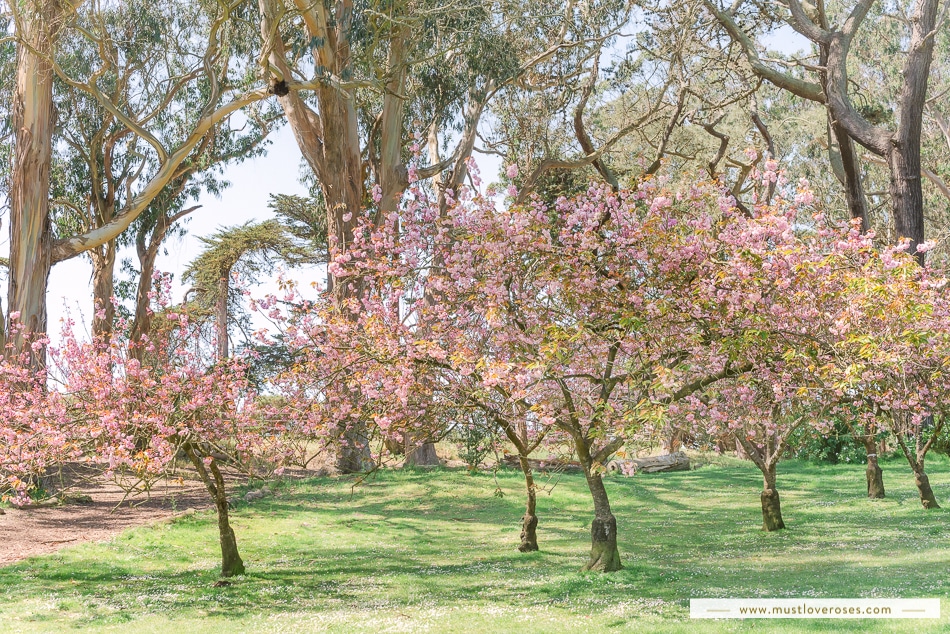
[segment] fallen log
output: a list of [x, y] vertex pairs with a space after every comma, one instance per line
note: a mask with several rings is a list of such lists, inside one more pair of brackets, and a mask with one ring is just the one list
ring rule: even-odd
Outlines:
[[690, 464], [689, 458], [684, 452], [675, 452], [671, 454], [632, 459], [620, 459], [608, 461], [607, 468], [609, 472], [630, 475], [638, 473], [648, 473], [690, 470]]
[[[579, 472], [583, 472], [583, 468], [579, 462], [556, 459], [547, 460], [529, 459], [528, 460], [530, 466], [533, 471]], [[506, 455], [503, 459], [503, 463], [507, 466], [518, 469], [522, 468], [521, 467], [519, 456], [515, 455]]]

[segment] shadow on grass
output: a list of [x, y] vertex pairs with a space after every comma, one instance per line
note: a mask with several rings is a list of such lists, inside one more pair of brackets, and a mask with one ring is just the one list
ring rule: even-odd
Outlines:
[[[817, 467], [791, 461], [780, 468], [783, 504], [791, 529], [775, 534], [761, 533], [758, 494], [762, 482], [755, 468], [709, 467], [697, 471], [610, 479], [607, 486], [618, 522], [623, 571], [609, 575], [578, 573], [588, 551], [591, 504], [582, 476], [563, 476], [552, 495], [539, 498], [540, 553], [517, 553], [524, 484], [519, 472], [501, 472], [496, 476], [443, 470], [387, 473], [352, 491], [345, 480], [328, 478], [292, 483], [275, 496], [235, 510], [238, 541], [250, 573], [225, 587], [212, 587], [218, 573], [214, 514], [192, 516], [165, 527], [136, 531], [111, 544], [81, 547], [0, 569], [0, 613], [29, 609], [21, 606], [42, 597], [54, 607], [35, 612], [34, 618], [78, 625], [125, 623], [131, 615], [212, 616], [240, 619], [261, 613], [393, 610], [432, 608], [481, 610], [487, 605], [513, 611], [529, 606], [580, 615], [611, 611], [600, 624], [608, 628], [636, 628], [637, 618], [652, 618], [673, 624], [687, 619], [689, 597], [777, 597], [946, 596], [949, 590], [941, 566], [921, 566], [921, 558], [938, 563], [950, 558], [943, 534], [943, 512], [927, 513], [892, 499], [874, 502], [842, 492], [864, 477], [860, 466]], [[867, 631], [867, 622], [836, 621], [835, 631]], [[796, 621], [797, 630], [826, 631], [828, 623]], [[752, 630], [751, 625], [737, 624], [730, 631]], [[492, 495], [497, 483], [505, 495]]]

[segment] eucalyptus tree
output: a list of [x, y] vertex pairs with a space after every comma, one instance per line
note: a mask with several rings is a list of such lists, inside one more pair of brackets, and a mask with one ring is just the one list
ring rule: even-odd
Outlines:
[[[921, 181], [921, 144], [922, 124], [936, 37], [945, 26], [946, 10], [941, 11], [939, 0], [890, 3], [868, 19], [875, 0], [862, 0], [842, 6], [834, 6], [821, 0], [813, 4], [787, 0], [762, 8], [756, 2], [737, 2], [725, 7], [714, 0], [704, 0], [705, 5], [720, 23], [735, 46], [742, 51], [753, 71], [765, 80], [802, 98], [821, 103], [827, 107], [831, 124], [846, 174], [850, 207], [856, 216], [864, 207], [855, 143], [885, 161], [889, 174], [888, 191], [896, 238], [909, 238], [912, 253], [924, 239], [924, 205]], [[876, 42], [877, 49], [887, 48], [902, 61], [901, 79], [889, 101], [893, 103], [895, 118], [891, 122], [876, 120], [874, 113], [854, 104], [855, 89], [848, 77], [855, 62], [852, 47], [861, 30], [877, 20], [892, 21], [898, 26], [890, 31], [891, 39]], [[780, 23], [788, 25], [812, 43], [818, 59], [776, 60], [766, 57], [750, 32], [761, 17], [770, 26]], [[916, 257], [924, 260], [922, 251]]]
[[[105, 4], [48, 0], [34, 0], [10, 5], [17, 48], [17, 81], [13, 99], [15, 148], [11, 180], [9, 310], [25, 327], [25, 332], [45, 332], [46, 325], [45, 293], [50, 266], [106, 244], [124, 232], [177, 177], [211, 133], [238, 111], [270, 96], [267, 88], [256, 81], [246, 65], [233, 62], [232, 45], [246, 48], [238, 34], [249, 22], [241, 17], [248, 3], [204, 0], [188, 4], [174, 2]], [[94, 100], [127, 132], [119, 137], [124, 144], [147, 157], [121, 195], [122, 205], [108, 218], [60, 235], [53, 234], [50, 209], [50, 174], [54, 133], [54, 79]], [[97, 54], [82, 68], [71, 68], [65, 43], [81, 36]], [[133, 22], [136, 13], [168, 16], [166, 21]], [[127, 11], [123, 20], [108, 19], [116, 11]], [[22, 347], [25, 335], [21, 332], [14, 341], [16, 349]], [[134, 62], [144, 58], [155, 61], [142, 67]], [[143, 28], [150, 37], [133, 37]], [[140, 48], [134, 51], [123, 48], [126, 42]]]
[[[181, 8], [167, 3], [130, 2], [108, 8], [86, 18], [96, 28], [103, 42], [95, 42], [77, 29], [63, 34], [60, 67], [71, 77], [98, 74], [98, 86], [113, 104], [137, 102], [138, 110], [155, 112], [150, 122], [152, 134], [171, 146], [181, 142], [183, 120], [204, 104], [197, 97], [209, 92], [209, 81], [198, 79], [176, 88], [141, 91], [139, 82], [148, 79], [161, 85], [162, 77], [190, 72], [193, 59], [174, 39], [181, 30]], [[156, 156], [148, 151], [147, 142], [96, 96], [63, 81], [53, 87], [59, 113], [57, 150], [54, 155], [52, 206], [54, 236], [68, 236], [108, 224], [129, 205], [140, 185], [156, 170]], [[93, 334], [101, 336], [111, 332], [114, 315], [112, 298], [117, 248], [135, 243], [145, 294], [151, 289], [151, 274], [160, 243], [174, 223], [198, 207], [185, 207], [185, 199], [197, 198], [203, 190], [216, 195], [226, 185], [217, 174], [224, 165], [260, 154], [263, 142], [272, 126], [273, 115], [256, 104], [243, 112], [239, 122], [223, 121], [208, 132], [180, 164], [173, 177], [126, 232], [85, 252], [93, 263]], [[232, 34], [228, 46], [235, 49], [235, 41], [249, 34], [237, 32]]]
[[[12, 39], [5, 37], [12, 29], [12, 16], [4, 3], [0, 2], [0, 53], [0, 224], [5, 213], [3, 213], [9, 206], [9, 179], [12, 162], [13, 139], [12, 106], [12, 89], [15, 84], [16, 52]], [[5, 347], [5, 322], [2, 305], [0, 305], [0, 348]], [[8, 258], [0, 258], [0, 270], [5, 276], [9, 263]]]
[[[410, 183], [409, 152], [405, 147], [415, 134], [421, 163], [413, 167], [413, 178], [427, 180], [441, 193], [443, 214], [452, 195], [466, 179], [480, 121], [489, 103], [507, 86], [519, 82], [535, 84], [557, 92], [561, 85], [547, 81], [561, 54], [577, 58], [598, 55], [606, 32], [620, 28], [627, 18], [627, 4], [617, 0], [582, 3], [467, 0], [451, 3], [440, 0], [405, 0], [357, 4], [347, 0], [321, 2], [259, 0], [264, 47], [260, 64], [279, 100], [305, 160], [314, 175], [326, 205], [329, 246], [342, 254], [353, 241], [353, 230], [363, 210], [375, 205], [381, 218], [398, 209], [402, 192]], [[342, 283], [346, 268], [328, 276], [328, 285], [340, 309], [358, 312], [361, 289], [355, 279]], [[344, 471], [365, 468], [369, 454], [356, 448], [359, 442], [351, 438], [340, 460]], [[428, 153], [421, 154], [423, 134]]]
[[[425, 136], [428, 163], [416, 167], [415, 178], [432, 180], [441, 191], [454, 191], [465, 181], [480, 122], [491, 100], [515, 83], [554, 93], [564, 88], [563, 60], [584, 61], [599, 55], [604, 41], [627, 21], [629, 7], [623, 1], [522, 3], [515, 0], [489, 2], [482, 0], [448, 3], [441, 0], [406, 0], [358, 5], [346, 0], [318, 3], [260, 0], [265, 55], [261, 59], [307, 163], [313, 172], [326, 202], [331, 243], [342, 252], [352, 240], [352, 229], [357, 216], [367, 207], [368, 193], [378, 186], [379, 209], [382, 214], [395, 210], [409, 179], [405, 147], [414, 133]], [[343, 301], [352, 290], [337, 285], [334, 291]]]

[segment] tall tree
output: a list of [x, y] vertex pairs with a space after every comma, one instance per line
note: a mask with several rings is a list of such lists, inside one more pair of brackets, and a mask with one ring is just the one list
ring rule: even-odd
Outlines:
[[[14, 348], [22, 349], [27, 332], [46, 332], [46, 287], [51, 265], [104, 245], [121, 235], [179, 173], [179, 169], [212, 130], [242, 108], [267, 98], [267, 88], [253, 86], [253, 81], [241, 68], [232, 68], [227, 44], [231, 42], [233, 17], [246, 3], [195, 3], [186, 9], [178, 3], [163, 3], [164, 9], [176, 16], [172, 37], [155, 39], [151, 45], [162, 51], [172, 41], [186, 65], [176, 64], [172, 54], [161, 67], [137, 68], [127, 81], [139, 90], [114, 93], [114, 70], [123, 66], [125, 58], [115, 45], [123, 40], [109, 29], [128, 29], [130, 22], [115, 24], [104, 20], [102, 4], [77, 2], [74, 6], [56, 0], [38, 0], [12, 6], [17, 46], [17, 81], [14, 99], [15, 159], [11, 176], [11, 196], [9, 303], [11, 314], [26, 326], [14, 338]], [[86, 93], [141, 141], [140, 149], [151, 157], [138, 186], [126, 192], [124, 207], [104, 222], [57, 238], [51, 232], [50, 201], [50, 169], [54, 131], [53, 85], [55, 76], [73, 89]], [[89, 63], [87, 72], [72, 73], [61, 63], [64, 52], [60, 47], [65, 32], [89, 39], [98, 48], [98, 60]], [[189, 94], [194, 106], [186, 110], [168, 109], [171, 100], [155, 99], [155, 95]], [[161, 134], [175, 120], [175, 135]], [[34, 354], [35, 365], [43, 361]]]
[[277, 260], [287, 261], [306, 256], [278, 219], [223, 228], [211, 236], [199, 238], [204, 245], [203, 250], [189, 265], [184, 272], [183, 279], [193, 282], [199, 304], [213, 314], [217, 359], [226, 359], [229, 355], [229, 326], [241, 303], [232, 288], [232, 277], [237, 276], [251, 282], [264, 270], [270, 270]]
[[[262, 62], [303, 154], [321, 190], [326, 206], [330, 248], [344, 253], [353, 241], [353, 227], [369, 202], [367, 193], [372, 191], [381, 218], [398, 208], [403, 189], [410, 183], [404, 147], [413, 129], [429, 131], [429, 164], [416, 168], [414, 177], [428, 180], [443, 193], [457, 191], [468, 175], [467, 162], [474, 150], [478, 125], [489, 101], [512, 82], [543, 79], [542, 67], [566, 51], [599, 52], [604, 22], [616, 27], [625, 21], [625, 4], [611, 1], [580, 6], [574, 1], [524, 9], [517, 1], [498, 6], [474, 0], [462, 4], [406, 0], [357, 5], [348, 0], [320, 3], [260, 0], [261, 26], [265, 48]], [[358, 311], [358, 304], [349, 301], [361, 293], [356, 280], [344, 282], [346, 266], [329, 275], [328, 285], [341, 309]], [[346, 471], [363, 469], [367, 456], [350, 438], [339, 465]], [[454, 148], [446, 157], [441, 156], [443, 132], [457, 137]]]
[[[802, 64], [812, 74], [809, 78], [781, 70], [763, 60], [754, 40], [740, 24], [736, 12], [749, 9], [741, 2], [725, 9], [712, 0], [704, 0], [706, 5], [727, 32], [734, 44], [740, 47], [753, 70], [764, 79], [803, 98], [826, 104], [830, 115], [831, 126], [848, 180], [849, 199], [855, 214], [860, 210], [862, 195], [851, 139], [886, 161], [890, 176], [889, 194], [896, 238], [909, 238], [911, 253], [924, 241], [924, 215], [921, 179], [921, 129], [936, 35], [943, 26], [943, 18], [938, 19], [939, 0], [916, 0], [905, 14], [905, 30], [899, 34], [899, 46], [905, 46], [900, 95], [895, 97], [897, 123], [891, 126], [872, 122], [853, 102], [849, 71], [852, 44], [874, 4], [874, 0], [863, 0], [833, 12], [827, 9], [823, 0], [806, 6], [799, 0], [787, 0], [778, 4], [778, 18], [812, 42], [819, 52], [819, 65]], [[916, 255], [922, 263], [924, 257], [922, 250]], [[905, 8], [901, 2], [894, 6], [899, 11]]]

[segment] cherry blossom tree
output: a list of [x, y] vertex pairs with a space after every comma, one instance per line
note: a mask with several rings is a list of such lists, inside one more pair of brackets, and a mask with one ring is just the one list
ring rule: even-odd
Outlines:
[[[591, 556], [584, 569], [609, 571], [620, 569], [616, 524], [603, 479], [607, 458], [631, 436], [661, 428], [664, 409], [717, 381], [742, 374], [750, 365], [729, 329], [710, 330], [740, 297], [722, 295], [708, 276], [716, 271], [715, 256], [735, 246], [730, 240], [749, 239], [762, 229], [749, 224], [749, 236], [731, 231], [735, 210], [717, 183], [706, 182], [677, 193], [649, 180], [636, 190], [617, 193], [597, 186], [575, 199], [560, 199], [551, 207], [540, 201], [501, 210], [490, 199], [463, 190], [444, 216], [422, 189], [416, 189], [400, 211], [390, 213], [382, 223], [359, 222], [353, 247], [330, 265], [332, 274], [363, 286], [358, 305], [348, 310], [359, 317], [346, 324], [327, 304], [318, 317], [308, 315], [293, 329], [310, 370], [294, 369], [295, 393], [314, 400], [327, 417], [373, 420], [381, 433], [415, 432], [448, 424], [438, 416], [441, 405], [478, 407], [492, 418], [523, 455], [532, 444], [511, 438], [517, 419], [537, 436], [553, 432], [572, 445], [583, 467], [594, 505]], [[328, 380], [305, 388], [307, 377], [326, 377], [334, 366], [347, 383], [343, 388]], [[530, 495], [524, 526], [527, 534], [534, 515]]]

